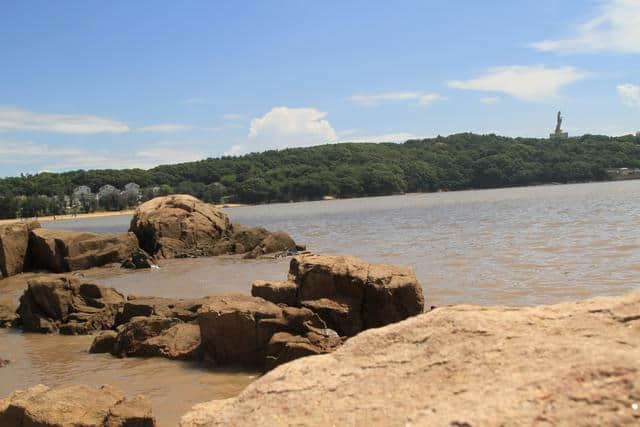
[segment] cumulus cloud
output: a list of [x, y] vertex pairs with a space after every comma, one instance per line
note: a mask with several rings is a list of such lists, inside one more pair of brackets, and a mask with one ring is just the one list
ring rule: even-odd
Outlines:
[[169, 123], [162, 124], [158, 124], [147, 126], [142, 127], [135, 129], [139, 132], [158, 133], [170, 133], [182, 131], [189, 130], [193, 128], [193, 126], [189, 125]]
[[468, 90], [474, 90], [504, 93], [519, 99], [527, 101], [541, 101], [558, 97], [558, 91], [563, 87], [587, 77], [588, 73], [569, 66], [557, 68], [549, 68], [542, 65], [532, 66], [515, 66], [491, 67], [482, 75], [476, 78], [463, 81], [458, 80], [446, 82], [449, 87]]
[[479, 100], [484, 104], [488, 105], [492, 105], [498, 102], [499, 99], [500, 98], [488, 96], [490, 97], [484, 97]]
[[373, 107], [385, 102], [410, 101], [416, 101], [418, 105], [425, 106], [431, 105], [432, 103], [446, 99], [446, 98], [436, 93], [428, 93], [416, 91], [402, 91], [400, 92], [388, 92], [368, 95], [362, 94], [354, 95], [349, 98], [351, 101], [364, 106]]
[[566, 38], [554, 40], [550, 39], [530, 44], [530, 46], [541, 51], [552, 51], [564, 53], [595, 53], [599, 52], [634, 53], [640, 53], [640, 0], [608, 0], [603, 4], [595, 17], [581, 24], [574, 30], [574, 34]]
[[280, 149], [289, 147], [312, 146], [337, 141], [336, 132], [325, 118], [328, 114], [312, 108], [299, 108], [275, 107], [263, 116], [251, 119], [249, 134], [246, 142], [234, 146], [226, 153], [235, 155], [250, 152], [256, 152], [271, 149]]
[[628, 83], [626, 84], [621, 84], [617, 86], [617, 91], [622, 103], [630, 107], [640, 107], [640, 86]]

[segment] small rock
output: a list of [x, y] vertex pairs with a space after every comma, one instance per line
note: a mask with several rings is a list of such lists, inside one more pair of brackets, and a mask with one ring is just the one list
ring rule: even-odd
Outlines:
[[100, 332], [95, 338], [89, 350], [89, 353], [111, 353], [113, 350], [116, 342], [117, 332], [112, 330], [109, 330]]

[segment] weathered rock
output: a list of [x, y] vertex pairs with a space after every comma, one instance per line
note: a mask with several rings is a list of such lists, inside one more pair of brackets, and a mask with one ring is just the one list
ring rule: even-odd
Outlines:
[[112, 330], [101, 331], [101, 332], [97, 334], [89, 350], [89, 353], [111, 353], [114, 349], [116, 342], [117, 332]]
[[178, 318], [169, 318], [152, 315], [147, 317], [135, 317], [125, 324], [120, 326], [111, 350], [112, 354], [121, 357], [163, 357], [171, 359], [190, 360], [198, 360], [200, 356], [200, 330], [197, 324], [182, 323]]
[[[485, 307], [464, 305], [438, 308], [429, 312], [386, 327], [365, 331], [350, 339], [334, 353], [294, 361], [279, 367], [259, 378], [234, 399], [215, 403], [215, 416], [202, 419], [199, 425], [245, 425], [268, 426], [293, 425], [524, 425], [636, 425], [640, 420], [640, 365], [640, 292], [623, 296], [598, 298], [585, 301], [527, 308]], [[206, 414], [206, 405], [198, 405], [199, 414]]]
[[297, 284], [288, 281], [284, 282], [272, 281], [257, 280], [253, 282], [251, 292], [252, 296], [259, 297], [277, 304], [282, 304], [290, 306], [294, 306], [298, 305], [297, 296]]
[[140, 248], [135, 248], [130, 256], [123, 261], [121, 265], [122, 268], [131, 269], [144, 269], [151, 268], [154, 263], [153, 257]]
[[261, 244], [270, 234], [268, 230], [260, 227], [250, 227], [239, 224], [232, 224], [232, 232], [231, 239], [235, 246], [233, 251], [236, 253], [243, 253], [250, 252]]
[[263, 299], [241, 294], [230, 294], [221, 296], [201, 308], [201, 312], [198, 317], [198, 323], [200, 327], [202, 348], [206, 360], [216, 365], [235, 364], [258, 367], [264, 366], [267, 345], [275, 330], [274, 326], [262, 321], [266, 319], [274, 319], [282, 316], [282, 309], [276, 305]]
[[144, 203], [137, 208], [131, 223], [130, 229], [138, 238], [141, 248], [151, 254], [166, 258], [213, 255], [217, 242], [228, 234], [229, 222], [227, 216], [213, 205], [205, 203], [192, 196], [186, 195], [172, 195], [164, 197], [158, 197]]
[[18, 312], [20, 322], [24, 330], [35, 332], [59, 332], [65, 334], [87, 334], [97, 330], [112, 329], [115, 325], [115, 321], [118, 311], [124, 304], [124, 297], [112, 288], [100, 286], [90, 283], [83, 283], [77, 278], [69, 276], [55, 277], [46, 276], [29, 280], [27, 289], [21, 297]]
[[10, 299], [6, 301], [0, 301], [0, 328], [4, 328], [9, 327], [13, 325], [17, 318], [16, 309], [17, 309], [15, 305]]
[[422, 289], [411, 269], [397, 266], [381, 264], [369, 264], [355, 257], [343, 256], [328, 256], [308, 254], [294, 257], [290, 264], [289, 280], [298, 285], [297, 296], [299, 304], [316, 312], [326, 322], [328, 327], [335, 330], [342, 336], [352, 336], [365, 329], [382, 326], [399, 321], [422, 312], [424, 304]]
[[140, 396], [126, 398], [118, 389], [106, 385], [96, 389], [82, 385], [73, 385], [51, 389], [43, 385], [39, 385], [24, 391], [16, 391], [4, 400], [0, 400], [0, 425], [9, 427], [32, 426], [48, 426], [71, 427], [75, 426], [98, 427], [154, 427], [155, 423], [151, 408], [151, 403], [147, 398]]
[[233, 399], [222, 399], [198, 404], [192, 407], [190, 411], [181, 418], [179, 425], [179, 427], [201, 427], [206, 426], [210, 423], [225, 404], [233, 401]]
[[131, 255], [137, 247], [137, 241], [134, 235], [130, 233], [114, 234], [103, 234], [38, 228], [30, 232], [29, 255], [32, 266], [37, 269], [45, 269], [59, 273], [85, 269], [113, 263], [120, 263]]
[[208, 297], [193, 299], [177, 299], [154, 297], [144, 297], [128, 296], [123, 308], [122, 313], [118, 315], [117, 322], [118, 325], [128, 322], [131, 318], [139, 316], [149, 316], [154, 315], [167, 318], [177, 318], [185, 322], [194, 322], [197, 318], [197, 311], [211, 299]]
[[271, 233], [260, 242], [258, 246], [255, 247], [245, 255], [245, 258], [257, 258], [269, 254], [279, 253], [291, 250], [297, 250], [296, 244], [290, 236], [286, 233], [278, 230], [277, 232]]
[[12, 276], [23, 272], [26, 258], [29, 240], [29, 231], [40, 227], [39, 223], [34, 221], [26, 223], [23, 222], [0, 225], [0, 278]]

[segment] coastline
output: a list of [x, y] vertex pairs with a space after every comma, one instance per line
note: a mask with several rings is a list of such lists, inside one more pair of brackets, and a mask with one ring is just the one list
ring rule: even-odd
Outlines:
[[[51, 222], [64, 220], [93, 218], [117, 216], [132, 215], [135, 213], [135, 209], [126, 209], [128, 210], [114, 211], [104, 211], [79, 214], [67, 214], [50, 216], [23, 218], [0, 219], [0, 225], [31, 221], [36, 220], [40, 222]], [[247, 206], [244, 204], [226, 204], [222, 205], [214, 205], [218, 208], [229, 208]]]

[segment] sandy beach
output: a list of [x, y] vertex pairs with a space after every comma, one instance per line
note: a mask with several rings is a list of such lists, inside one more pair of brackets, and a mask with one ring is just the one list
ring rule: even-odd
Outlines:
[[[35, 220], [41, 222], [48, 222], [72, 219], [74, 219], [104, 217], [129, 215], [133, 215], [135, 211], [133, 208], [128, 210], [116, 211], [104, 211], [80, 214], [68, 214], [52, 216], [6, 219], [0, 220], [0, 225], [18, 222], [23, 222]], [[229, 208], [247, 206], [244, 204], [226, 204], [222, 205], [215, 205], [219, 208]]]

